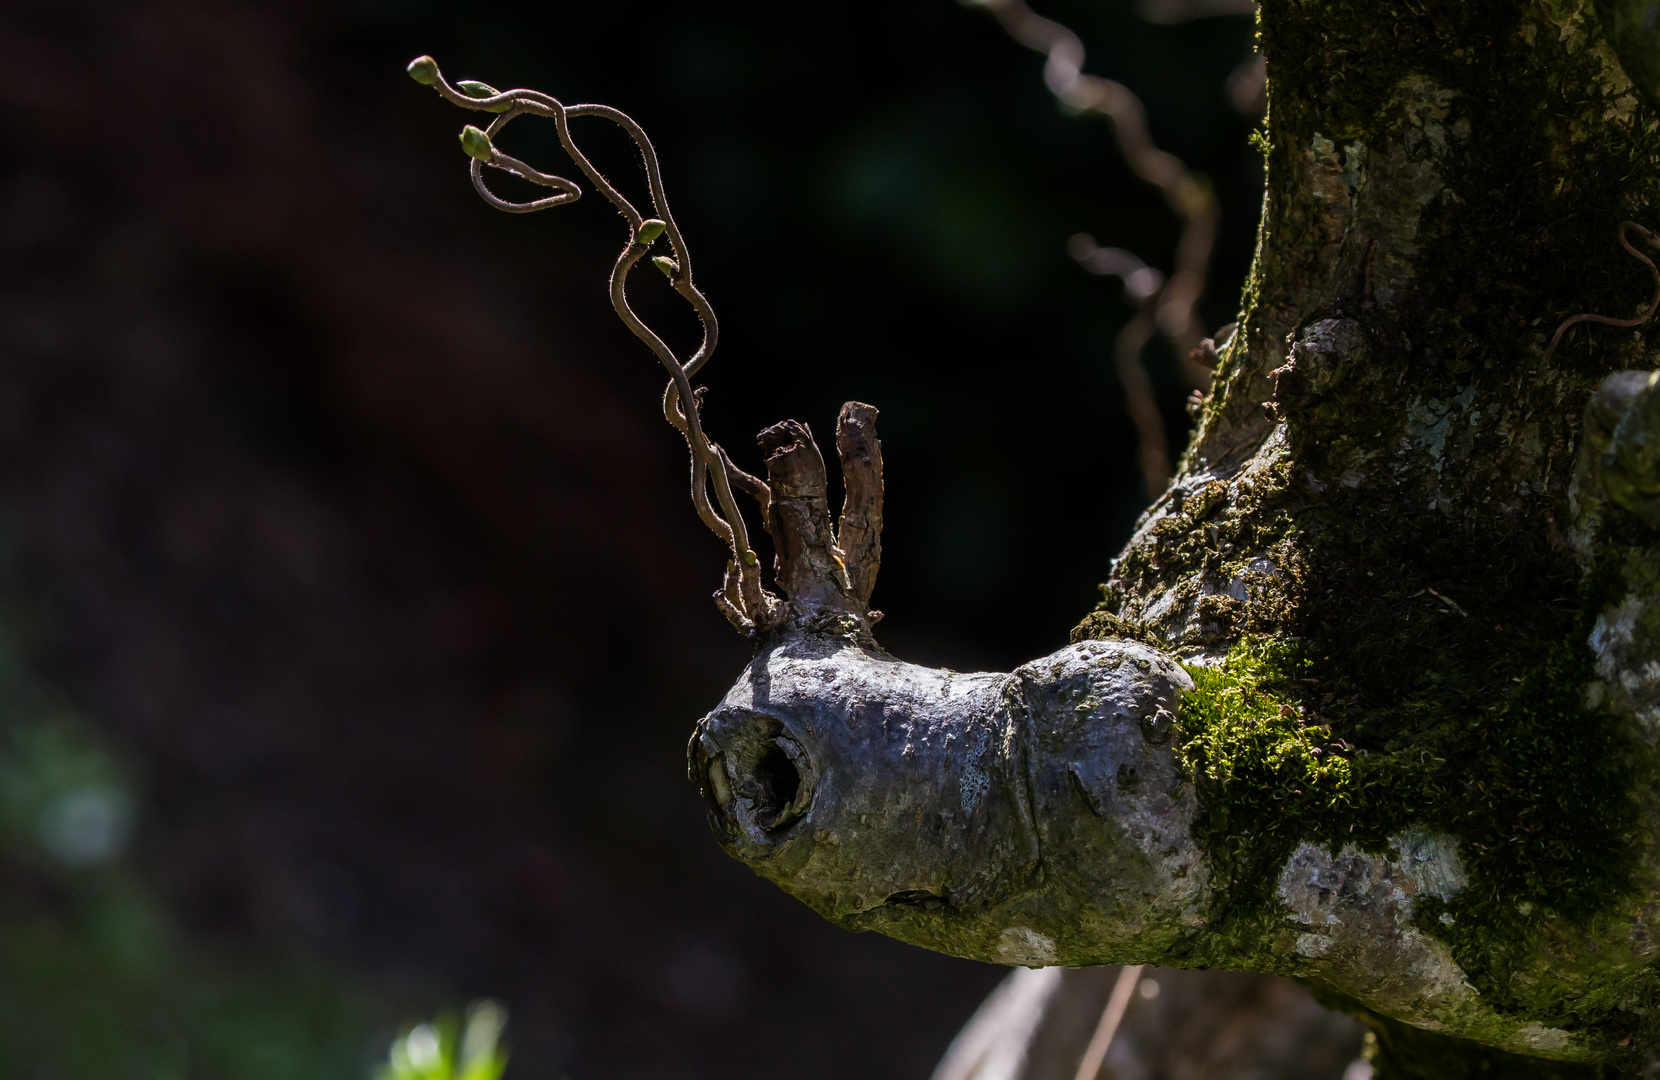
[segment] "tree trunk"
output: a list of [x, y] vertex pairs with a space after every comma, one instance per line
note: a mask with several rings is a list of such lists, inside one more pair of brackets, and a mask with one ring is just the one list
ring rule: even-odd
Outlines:
[[1513, 1060], [1484, 1050], [1633, 1069], [1656, 1062], [1660, 892], [1656, 763], [1660, 724], [1660, 388], [1620, 370], [1646, 368], [1651, 329], [1605, 325], [1643, 311], [1660, 283], [1616, 238], [1641, 246], [1660, 202], [1660, 132], [1653, 99], [1660, 47], [1655, 3], [1577, 0], [1263, 0], [1260, 41], [1268, 62], [1267, 189], [1255, 267], [1181, 473], [1143, 519], [1071, 648], [1004, 676], [925, 671], [886, 656], [860, 620], [797, 625], [773, 638], [693, 740], [693, 768], [729, 850], [831, 918], [953, 953], [1016, 965], [1153, 963], [1299, 975], [1374, 1016], [1389, 1071], [1450, 1076]]

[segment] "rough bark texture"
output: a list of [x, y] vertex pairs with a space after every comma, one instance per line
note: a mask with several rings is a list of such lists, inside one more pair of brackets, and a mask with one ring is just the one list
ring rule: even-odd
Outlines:
[[1549, 353], [1552, 331], [1580, 311], [1627, 318], [1647, 305], [1655, 281], [1615, 243], [1623, 219], [1658, 225], [1660, 141], [1649, 71], [1660, 45], [1653, 4], [1578, 0], [1263, 0], [1260, 23], [1270, 82], [1267, 188], [1257, 261], [1181, 474], [1144, 518], [1072, 648], [1005, 675], [959, 675], [901, 664], [879, 651], [866, 630], [770, 641], [694, 741], [694, 767], [731, 851], [834, 920], [966, 956], [1029, 965], [1142, 962], [1301, 975], [1372, 1013], [1388, 1073], [1441, 1075], [1525, 1065], [1496, 1051], [1636, 1070], [1660, 1047], [1660, 860], [1656, 757], [1660, 750], [1660, 547], [1655, 536], [1660, 397], [1646, 376], [1607, 376], [1649, 366], [1652, 331], [1579, 324]]
[[698, 730], [692, 767], [709, 794], [715, 830], [731, 852], [820, 912], [851, 929], [875, 929], [925, 947], [1012, 964], [1103, 964], [1128, 955], [1161, 955], [1203, 926], [1208, 900], [1207, 873], [1189, 829], [1194, 805], [1178, 781], [1170, 706], [1189, 678], [1179, 665], [1149, 646], [1127, 642], [1085, 642], [1006, 674], [964, 674], [901, 663], [854, 637], [792, 636], [765, 650]]

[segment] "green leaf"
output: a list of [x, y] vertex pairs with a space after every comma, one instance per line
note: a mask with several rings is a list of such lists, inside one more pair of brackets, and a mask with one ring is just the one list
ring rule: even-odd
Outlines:
[[[460, 80], [456, 85], [466, 96], [474, 98], [486, 98], [495, 96], [500, 92], [488, 84], [474, 80]], [[493, 113], [504, 113], [513, 106], [509, 103], [489, 107], [485, 111]]]

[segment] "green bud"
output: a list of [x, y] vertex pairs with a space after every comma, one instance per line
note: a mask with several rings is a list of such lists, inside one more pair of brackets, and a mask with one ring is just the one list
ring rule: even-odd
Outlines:
[[473, 125], [466, 125], [460, 135], [461, 146], [466, 154], [480, 161], [488, 163], [492, 158], [494, 151], [490, 138], [484, 131]]
[[431, 86], [437, 84], [439, 71], [437, 63], [431, 56], [423, 55], [410, 62], [406, 70], [413, 80], [422, 85]]
[[662, 235], [666, 228], [666, 224], [663, 220], [652, 218], [642, 222], [636, 234], [636, 241], [643, 245], [649, 245]]
[[758, 557], [754, 551], [750, 550], [746, 550], [743, 554], [743, 560], [745, 565], [752, 566], [758, 565], [759, 561]]
[[[473, 80], [459, 80], [456, 85], [466, 95], [473, 98], [485, 98], [494, 96], [500, 92], [486, 83]], [[508, 111], [512, 107], [509, 103], [491, 107], [485, 111], [493, 113], [500, 113]]]
[[673, 259], [662, 256], [652, 258], [652, 264], [658, 268], [665, 276], [672, 277], [678, 270], [678, 265]]

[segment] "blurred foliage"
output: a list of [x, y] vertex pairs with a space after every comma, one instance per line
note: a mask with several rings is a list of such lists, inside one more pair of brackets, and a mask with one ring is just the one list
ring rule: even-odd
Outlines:
[[455, 1018], [443, 1015], [433, 1022], [420, 1024], [404, 1032], [393, 1043], [387, 1064], [378, 1075], [378, 1080], [498, 1080], [507, 1065], [507, 1050], [499, 1044], [506, 1021], [506, 1011], [493, 1001], [479, 1001], [470, 1006], [458, 1036]]
[[[77, 1080], [99, 1078], [274, 1080], [363, 1077], [383, 1006], [335, 970], [301, 954], [213, 946], [184, 937], [159, 893], [134, 869], [134, 846], [142, 843], [141, 776], [97, 732], [28, 670], [6, 602], [17, 590], [0, 589], [0, 1076]], [[468, 1073], [472, 1080], [498, 1074]]]

